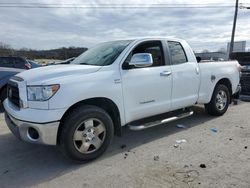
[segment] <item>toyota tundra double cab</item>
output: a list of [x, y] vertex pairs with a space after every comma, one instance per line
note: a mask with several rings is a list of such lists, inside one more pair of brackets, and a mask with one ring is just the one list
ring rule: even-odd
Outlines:
[[198, 63], [192, 50], [185, 40], [164, 38], [142, 38], [144, 39], [112, 41], [99, 44], [80, 55], [69, 65], [48, 66], [30, 70], [21, 73], [11, 78], [8, 84], [8, 98], [4, 101], [5, 117], [8, 126], [13, 133], [22, 140], [33, 143], [56, 145], [61, 148], [62, 152], [72, 159], [83, 161], [89, 160], [99, 157], [107, 148], [111, 142], [113, 135], [121, 135], [122, 127], [126, 125], [132, 130], [141, 130], [192, 115], [193, 111], [189, 107], [198, 104], [205, 104], [206, 111], [211, 115], [218, 116], [223, 115], [227, 110], [233, 96], [239, 89], [239, 66], [237, 61], [214, 62]]

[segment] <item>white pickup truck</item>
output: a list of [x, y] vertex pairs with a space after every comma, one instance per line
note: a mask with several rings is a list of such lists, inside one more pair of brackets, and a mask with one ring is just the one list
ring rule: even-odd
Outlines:
[[238, 92], [239, 76], [239, 69], [237, 61], [197, 63], [196, 58], [191, 48], [184, 40], [163, 38], [146, 38], [134, 40], [123, 40], [103, 43], [95, 46], [78, 57], [69, 65], [49, 66], [25, 71], [11, 78], [8, 84], [8, 98], [4, 101], [5, 117], [8, 126], [15, 135], [25, 141], [42, 144], [53, 145], [58, 145], [67, 156], [75, 160], [90, 160], [98, 157], [106, 150], [112, 139], [113, 135], [121, 135], [122, 127], [126, 125], [132, 130], [140, 130], [172, 121], [181, 118], [189, 116], [193, 114], [189, 107], [198, 104], [204, 104], [208, 114], [217, 116], [222, 115], [226, 112], [234, 93]]

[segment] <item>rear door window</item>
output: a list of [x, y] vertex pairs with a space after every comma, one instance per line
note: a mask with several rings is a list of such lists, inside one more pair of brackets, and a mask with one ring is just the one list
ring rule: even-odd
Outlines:
[[187, 59], [185, 52], [182, 46], [179, 42], [172, 41], [168, 41], [169, 51], [170, 49], [170, 54], [173, 66], [174, 65], [180, 64], [188, 62]]

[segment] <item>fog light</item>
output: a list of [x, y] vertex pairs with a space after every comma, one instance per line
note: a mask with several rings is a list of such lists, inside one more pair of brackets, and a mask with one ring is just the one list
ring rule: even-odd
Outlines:
[[37, 130], [31, 127], [29, 127], [28, 130], [28, 135], [31, 139], [36, 140], [39, 138], [39, 134]]

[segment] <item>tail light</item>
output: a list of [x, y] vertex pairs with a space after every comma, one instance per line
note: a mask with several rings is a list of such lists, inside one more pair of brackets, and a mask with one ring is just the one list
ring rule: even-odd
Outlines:
[[243, 68], [243, 66], [241, 66], [237, 61], [237, 65], [236, 66], [239, 73], [239, 77], [241, 78], [242, 72], [241, 72]]
[[25, 68], [27, 69], [31, 69], [31, 64], [29, 63], [25, 63]]
[[243, 67], [244, 66], [241, 66], [238, 62], [237, 64], [236, 67], [237, 65], [237, 69], [240, 73], [242, 71]]

